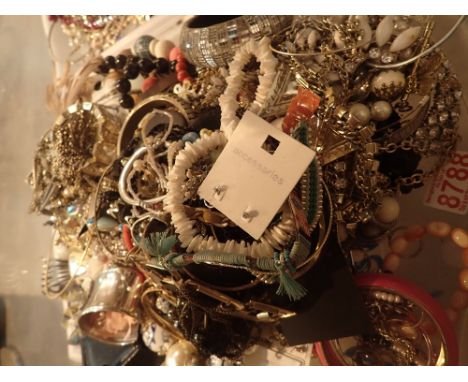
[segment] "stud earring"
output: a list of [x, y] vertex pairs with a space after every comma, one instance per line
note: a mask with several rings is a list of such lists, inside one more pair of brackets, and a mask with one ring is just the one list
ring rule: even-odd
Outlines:
[[255, 217], [259, 214], [258, 213], [256, 210], [251, 210], [250, 207], [247, 207], [242, 214], [242, 219], [248, 222], [249, 222]]
[[223, 198], [225, 194], [227, 187], [224, 185], [218, 185], [214, 187], [214, 197], [219, 201], [221, 201]]

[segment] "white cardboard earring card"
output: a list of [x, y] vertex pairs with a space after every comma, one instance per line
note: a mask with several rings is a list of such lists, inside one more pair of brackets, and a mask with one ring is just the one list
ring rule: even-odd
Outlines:
[[198, 190], [199, 196], [207, 201], [255, 239], [259, 239], [283, 204], [294, 187], [315, 156], [315, 152], [254, 114], [247, 111], [239, 123], [236, 129], [205, 179]]

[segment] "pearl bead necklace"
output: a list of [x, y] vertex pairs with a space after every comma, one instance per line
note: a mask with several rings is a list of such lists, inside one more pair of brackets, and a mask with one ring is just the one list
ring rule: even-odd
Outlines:
[[237, 50], [232, 61], [229, 65], [229, 74], [226, 80], [227, 85], [224, 93], [219, 98], [219, 103], [221, 110], [221, 129], [229, 140], [232, 134], [239, 123], [239, 119], [236, 115], [239, 105], [237, 98], [243, 84], [243, 79], [245, 74], [242, 69], [249, 61], [252, 56], [256, 57], [260, 63], [260, 67], [259, 84], [256, 91], [255, 99], [249, 107], [248, 110], [256, 114], [259, 114], [264, 105], [271, 90], [276, 77], [277, 60], [272, 53], [270, 47], [270, 39], [265, 37], [258, 41], [251, 39]]
[[459, 313], [468, 306], [468, 235], [467, 231], [461, 228], [452, 228], [448, 223], [440, 221], [433, 221], [425, 225], [415, 225], [408, 228], [404, 233], [393, 238], [390, 243], [390, 250], [392, 251], [385, 256], [383, 264], [383, 269], [387, 271], [394, 272], [399, 268], [401, 258], [408, 246], [410, 242], [420, 241], [427, 234], [442, 239], [450, 236], [451, 240], [462, 250], [461, 254], [463, 258], [464, 268], [459, 274], [459, 287], [452, 295], [450, 301], [450, 307], [445, 311], [452, 322], [454, 322], [458, 319]]
[[243, 241], [239, 242], [232, 240], [222, 243], [211, 236], [207, 237], [200, 235], [194, 227], [195, 221], [190, 219], [187, 215], [183, 204], [184, 196], [181, 190], [187, 177], [186, 173], [196, 161], [209, 154], [209, 152], [222, 147], [226, 144], [226, 138], [222, 132], [216, 131], [208, 135], [203, 136], [193, 143], [187, 142], [184, 149], [177, 154], [174, 165], [168, 174], [167, 193], [164, 199], [164, 210], [171, 215], [171, 220], [182, 246], [187, 248], [187, 252], [214, 251], [228, 253], [244, 254], [253, 257], [273, 257], [274, 250], [282, 250], [290, 240], [295, 230], [294, 220], [291, 211], [284, 207], [282, 213], [280, 222], [267, 230], [259, 240], [250, 244]]

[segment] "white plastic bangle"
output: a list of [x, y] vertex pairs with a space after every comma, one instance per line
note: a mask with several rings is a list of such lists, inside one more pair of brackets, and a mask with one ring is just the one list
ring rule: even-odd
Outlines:
[[219, 242], [213, 237], [202, 237], [194, 227], [195, 221], [186, 216], [184, 205], [184, 196], [181, 190], [187, 178], [186, 173], [191, 166], [211, 151], [224, 146], [226, 142], [226, 138], [222, 132], [216, 131], [210, 135], [204, 136], [193, 143], [187, 142], [184, 149], [178, 153], [173, 166], [168, 175], [167, 192], [164, 202], [164, 210], [171, 215], [171, 220], [182, 246], [187, 248], [187, 252], [196, 252], [209, 250], [227, 253], [243, 254], [254, 257], [272, 257], [275, 249], [280, 250], [288, 243], [295, 230], [295, 224], [291, 213], [285, 206], [282, 212], [281, 221], [273, 227], [269, 228], [259, 240], [253, 243], [238, 242], [231, 240], [224, 243]]
[[237, 50], [232, 61], [229, 65], [229, 74], [226, 80], [227, 85], [224, 93], [219, 97], [219, 103], [221, 110], [221, 129], [229, 140], [239, 121], [236, 113], [239, 107], [237, 96], [242, 88], [244, 75], [243, 68], [249, 61], [252, 56], [256, 57], [260, 64], [259, 84], [256, 91], [255, 99], [249, 107], [250, 111], [256, 114], [260, 112], [267, 99], [269, 93], [273, 87], [276, 76], [276, 69], [278, 61], [274, 56], [270, 48], [270, 38], [264, 37], [259, 41], [251, 39]]

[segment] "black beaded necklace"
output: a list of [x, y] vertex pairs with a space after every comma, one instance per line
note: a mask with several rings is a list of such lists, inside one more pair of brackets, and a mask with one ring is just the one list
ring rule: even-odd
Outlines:
[[[140, 74], [145, 78], [151, 76], [158, 77], [175, 72], [175, 68], [177, 61], [170, 62], [164, 58], [152, 58], [140, 57], [133, 55], [128, 55], [120, 54], [116, 56], [108, 56], [104, 58], [102, 63], [97, 68], [96, 73], [106, 76], [112, 71], [118, 72], [120, 78], [115, 85], [115, 89], [120, 95], [119, 103], [122, 108], [131, 109], [135, 106], [135, 102], [130, 94], [132, 89], [130, 80], [136, 79]], [[96, 84], [95, 91], [100, 89], [101, 81]]]

